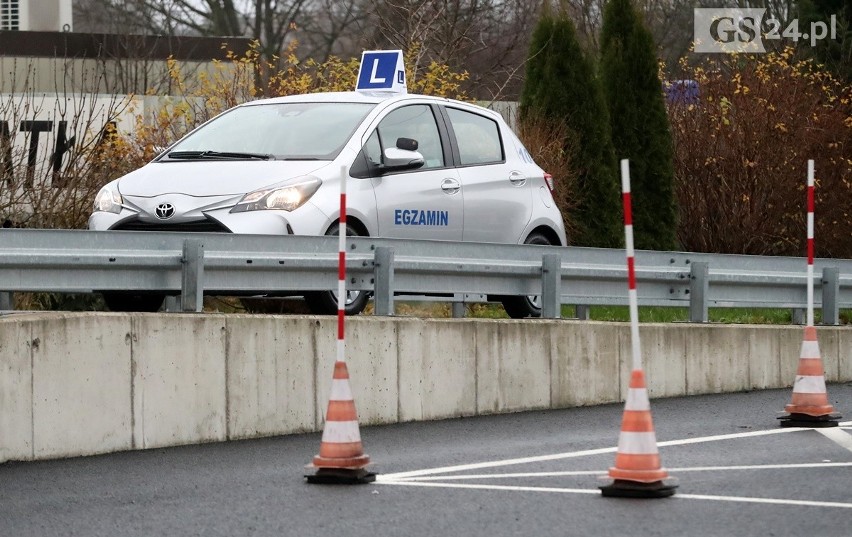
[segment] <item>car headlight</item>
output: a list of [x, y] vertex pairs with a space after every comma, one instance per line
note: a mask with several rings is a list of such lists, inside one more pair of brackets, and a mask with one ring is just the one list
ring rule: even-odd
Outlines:
[[108, 187], [103, 187], [96, 196], [94, 202], [94, 211], [98, 211], [116, 213], [120, 213], [122, 206], [122, 199], [117, 190], [114, 190]]
[[248, 193], [236, 204], [230, 212], [233, 213], [258, 210], [278, 210], [293, 211], [305, 203], [318, 189], [323, 182], [318, 178], [311, 177], [297, 183], [273, 187]]

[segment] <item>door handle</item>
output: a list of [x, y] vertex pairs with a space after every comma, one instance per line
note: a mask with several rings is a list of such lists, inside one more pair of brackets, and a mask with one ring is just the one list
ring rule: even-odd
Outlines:
[[441, 188], [445, 193], [450, 194], [454, 194], [459, 191], [461, 186], [458, 180], [450, 178], [445, 178], [441, 184]]
[[527, 182], [527, 177], [522, 173], [518, 171], [512, 171], [509, 176], [510, 182], [515, 186], [522, 186]]

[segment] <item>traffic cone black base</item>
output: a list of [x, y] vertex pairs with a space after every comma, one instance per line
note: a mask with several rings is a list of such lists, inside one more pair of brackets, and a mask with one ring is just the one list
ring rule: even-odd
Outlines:
[[599, 487], [602, 492], [602, 496], [607, 497], [640, 498], [662, 498], [674, 495], [677, 485], [667, 484], [662, 481], [658, 481], [650, 483], [622, 480], [615, 480], [612, 484]]
[[805, 414], [795, 413], [790, 413], [779, 417], [781, 427], [825, 428], [832, 427], [837, 427], [842, 416], [838, 412], [820, 416], [813, 416]]
[[365, 484], [374, 482], [376, 478], [376, 474], [365, 469], [355, 469], [319, 468], [315, 474], [305, 475], [308, 484]]

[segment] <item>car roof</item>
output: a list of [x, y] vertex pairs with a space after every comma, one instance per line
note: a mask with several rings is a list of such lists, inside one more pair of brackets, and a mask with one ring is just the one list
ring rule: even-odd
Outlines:
[[431, 96], [411, 93], [399, 94], [388, 92], [366, 92], [350, 91], [348, 92], [324, 92], [310, 93], [263, 99], [247, 102], [240, 106], [247, 106], [272, 104], [316, 102], [365, 103], [369, 104], [390, 103], [408, 100], [427, 100], [470, 107], [486, 112], [500, 118], [500, 114], [495, 111], [472, 103], [455, 100], [444, 97]]
[[443, 98], [437, 97], [413, 94], [399, 94], [387, 92], [364, 92], [351, 91], [347, 92], [319, 92], [294, 95], [257, 100], [246, 103], [247, 105], [262, 104], [272, 104], [292, 102], [333, 102], [356, 103], [371, 103], [375, 104], [386, 101], [395, 100], [403, 100], [407, 98], [422, 98], [434, 100], [448, 100]]

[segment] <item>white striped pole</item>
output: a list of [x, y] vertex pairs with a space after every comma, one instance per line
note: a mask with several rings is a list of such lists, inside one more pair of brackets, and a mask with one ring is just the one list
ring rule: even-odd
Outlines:
[[338, 295], [337, 300], [338, 304], [337, 325], [338, 329], [337, 340], [337, 361], [341, 362], [345, 361], [345, 317], [346, 295], [346, 238], [347, 234], [346, 215], [346, 180], [348, 175], [346, 166], [341, 166], [340, 171], [340, 192], [339, 241], [338, 254], [339, 254], [338, 277]]
[[628, 159], [620, 160], [621, 168], [621, 173], [625, 234], [625, 238], [628, 278], [629, 309], [631, 326], [632, 360], [632, 367], [634, 371], [642, 369], [642, 362], [640, 348], [638, 317], [638, 304], [636, 286], [633, 231], [632, 218], [632, 210], [630, 186], [629, 163]]
[[791, 403], [785, 406], [786, 414], [780, 417], [782, 427], [834, 427], [838, 425], [840, 416], [829, 401], [825, 383], [825, 375], [814, 324], [813, 297], [814, 257], [814, 215], [815, 197], [814, 160], [808, 160], [807, 191], [807, 322], [804, 332], [804, 339], [802, 343], [796, 377], [794, 381]]
[[641, 358], [638, 319], [638, 303], [636, 286], [631, 196], [630, 191], [629, 160], [623, 159], [621, 163], [622, 194], [624, 215], [629, 304], [631, 322], [632, 368], [614, 466], [609, 469], [608, 476], [613, 483], [600, 487], [604, 497], [631, 497], [660, 498], [673, 495], [676, 485], [669, 479], [668, 472], [661, 467]]
[[340, 166], [340, 205], [338, 251], [338, 279], [337, 354], [321, 444], [319, 453], [313, 460], [312, 467], [317, 469], [317, 474], [305, 476], [309, 483], [367, 483], [375, 480], [375, 473], [364, 470], [370, 461], [370, 457], [363, 452], [356, 409], [349, 381], [349, 375], [345, 360], [346, 256], [346, 191], [347, 167]]
[[807, 326], [811, 327], [814, 326], [813, 293], [814, 263], [814, 208], [815, 204], [814, 193], [814, 160], [808, 160], [807, 193], [807, 253], [808, 257], [807, 276]]

